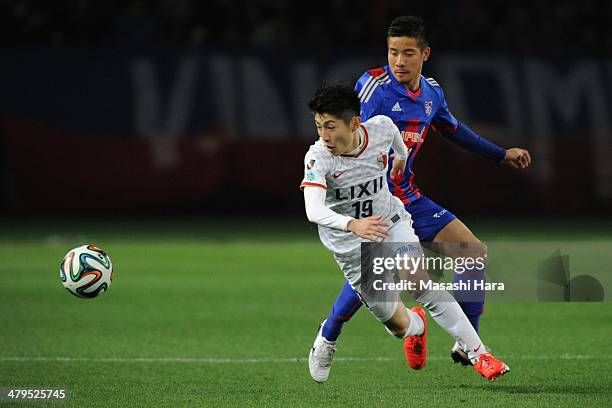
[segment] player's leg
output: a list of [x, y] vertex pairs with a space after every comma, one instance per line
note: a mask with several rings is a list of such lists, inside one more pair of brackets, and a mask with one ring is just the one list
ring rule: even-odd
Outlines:
[[[381, 307], [378, 303], [368, 307], [372, 312], [387, 328], [388, 332], [395, 336], [404, 338], [404, 351], [411, 368], [419, 369], [425, 366], [426, 358], [426, 336], [427, 328], [425, 314], [422, 308], [418, 307], [408, 310], [401, 304], [390, 319], [385, 320], [385, 308], [383, 303], [382, 312], [376, 309]], [[442, 299], [445, 303], [433, 299], [434, 293], [430, 291], [423, 291], [417, 289], [409, 293], [415, 300], [429, 310], [432, 317], [446, 330], [456, 338], [464, 338], [466, 342], [471, 344], [475, 339], [468, 336], [472, 334], [473, 330], [463, 313], [457, 313], [457, 309], [461, 310], [452, 297], [448, 292], [446, 298]], [[423, 251], [413, 228], [414, 223], [407, 217], [389, 229], [390, 235], [384, 241], [389, 243], [389, 255], [411, 256], [416, 258], [423, 257]], [[412, 271], [404, 269], [397, 271], [402, 282], [410, 281], [416, 288], [420, 287], [420, 282], [430, 279], [427, 273], [421, 266]], [[381, 297], [395, 300], [396, 293], [387, 293]], [[369, 279], [362, 277], [362, 284], [368, 284]], [[466, 324], [472, 332], [463, 333]], [[455, 304], [456, 309], [446, 303], [451, 302]], [[424, 323], [421, 327], [419, 320]], [[464, 318], [464, 323], [459, 319]], [[368, 294], [368, 288], [364, 288]], [[369, 295], [365, 301], [368, 302]]]
[[[501, 360], [497, 360], [488, 353], [478, 334], [455, 299], [449, 292], [442, 290], [422, 290], [418, 282], [430, 280], [427, 270], [420, 267], [415, 270], [400, 270], [399, 275], [402, 280], [414, 282], [417, 289], [410, 293], [414, 299], [428, 310], [432, 318], [448, 333], [466, 348], [468, 356], [478, 372], [487, 378], [492, 380], [510, 370]], [[415, 317], [409, 315], [409, 311], [401, 306], [389, 321], [383, 321], [389, 332], [396, 336], [403, 334], [397, 328], [406, 330], [406, 337], [404, 348], [408, 361], [413, 368], [420, 368], [425, 365], [426, 352], [420, 355], [420, 349], [425, 349], [426, 341], [426, 323], [423, 336], [409, 331], [410, 326], [415, 330], [421, 330], [417, 325], [409, 325], [416, 321]], [[410, 254], [417, 257], [422, 256], [423, 252], [409, 220], [398, 222], [389, 230], [390, 234], [384, 241], [400, 243], [401, 244], [393, 244], [393, 254]], [[414, 361], [423, 361], [419, 367], [414, 367], [420, 365]], [[425, 318], [423, 313], [423, 322]]]
[[402, 301], [395, 302], [395, 311], [389, 319], [385, 320], [379, 316], [375, 311], [371, 309], [376, 317], [383, 323], [388, 333], [397, 338], [404, 339], [404, 350], [405, 356], [411, 368], [416, 369], [421, 369], [426, 365], [427, 351], [426, 345], [427, 335], [427, 323], [425, 311], [420, 307], [416, 306], [411, 309], [406, 308]]
[[416, 297], [417, 302], [421, 304], [427, 309], [434, 320], [455, 339], [457, 343], [462, 344], [467, 353], [467, 356], [478, 373], [491, 381], [495, 381], [496, 378], [506, 373], [511, 369], [502, 361], [492, 356], [487, 350], [479, 336], [461, 308], [452, 295], [446, 291], [435, 291], [427, 290], [420, 294]]
[[[416, 301], [427, 309], [434, 320], [457, 341], [466, 346], [470, 352], [470, 358], [477, 358], [484, 350], [479, 337], [475, 330], [452, 295], [445, 290], [430, 290], [422, 289], [421, 282], [425, 282], [430, 280], [428, 273], [424, 268], [418, 267], [413, 270], [398, 270], [400, 281], [413, 283], [415, 290], [408, 292]], [[423, 251], [408, 219], [395, 225], [389, 230], [390, 235], [385, 240], [392, 248], [391, 255], [399, 254], [402, 256], [407, 255], [417, 258], [423, 256]], [[390, 333], [398, 337], [404, 334], [401, 330], [407, 330], [409, 325], [405, 323], [415, 319], [407, 319], [408, 312], [399, 307], [391, 319], [386, 321], [382, 319], [384, 313], [377, 312], [376, 307], [381, 307], [377, 304], [371, 305], [367, 306], [378, 319], [384, 323]], [[409, 350], [412, 346], [405, 344], [406, 356], [410, 362], [409, 354], [414, 354], [414, 350]], [[415, 345], [424, 348], [425, 343]], [[362, 282], [368, 282], [368, 280], [362, 278]], [[369, 303], [369, 296], [364, 300]], [[412, 337], [415, 333], [408, 333]]]
[[[326, 320], [320, 325], [312, 347], [309, 354], [309, 370], [312, 378], [316, 381], [322, 383], [328, 379], [336, 349], [336, 342], [341, 330], [343, 324], [351, 318], [354, 314], [362, 305], [362, 301], [360, 297], [347, 280], [341, 291]], [[334, 256], [345, 277], [352, 276], [357, 276], [360, 274], [361, 262], [360, 250], [358, 248], [354, 253]]]
[[336, 352], [336, 341], [328, 341], [322, 334], [322, 325], [320, 325], [312, 347], [309, 353], [309, 357], [308, 361], [309, 365], [309, 371], [311, 376], [316, 382], [323, 383], [328, 379], [335, 352]]
[[[423, 334], [425, 323], [425, 315], [424, 311], [419, 312], [406, 309], [397, 296], [389, 301], [375, 302], [367, 306], [377, 319], [387, 326], [388, 332], [395, 336], [407, 339], [411, 336], [419, 335], [424, 338]], [[309, 368], [311, 376], [316, 382], [324, 382], [328, 379], [336, 349], [336, 341], [328, 338], [324, 333], [325, 323], [320, 327], [309, 355]], [[342, 255], [335, 255], [335, 259], [347, 279], [355, 284], [361, 279], [361, 250], [357, 249], [354, 253]], [[343, 298], [344, 294], [350, 299], [353, 294], [358, 302], [352, 302], [352, 307], [346, 309], [352, 316], [362, 303], [362, 297], [350, 286], [346, 284], [338, 298]], [[408, 359], [413, 368], [421, 368], [424, 364], [424, 358], [420, 359], [416, 356], [412, 361]], [[410, 238], [417, 241], [409, 222], [402, 226], [410, 231]], [[426, 350], [423, 346], [421, 355], [426, 355]], [[346, 286], [350, 287], [351, 291], [345, 290]], [[339, 310], [335, 304], [334, 309], [338, 312]], [[351, 302], [343, 302], [347, 305]]]
[[[458, 219], [454, 219], [438, 232], [433, 241], [437, 243], [450, 243], [450, 245], [442, 245], [445, 251], [445, 255], [453, 257], [464, 256], [484, 257], [486, 260], [486, 246]], [[469, 320], [478, 333], [480, 318], [484, 310], [484, 304], [485, 296], [484, 291], [472, 291], [466, 292], [456, 292], [455, 297]], [[484, 269], [479, 270], [469, 271], [462, 274], [455, 274], [453, 278], [454, 282], [481, 280], [484, 279]], [[458, 253], [459, 248], [458, 243], [467, 243], [467, 254]], [[478, 253], [470, 254], [474, 251]]]
[[362, 305], [362, 300], [356, 292], [351, 286], [347, 280], [342, 288], [326, 319], [320, 325], [309, 355], [309, 368], [312, 378], [318, 382], [323, 382], [327, 380], [330, 372], [334, 354], [336, 350], [336, 342], [341, 332], [343, 325], [350, 320]]
[[[485, 246], [476, 237], [456, 216], [427, 197], [423, 196], [406, 207], [412, 217], [414, 230], [421, 242], [449, 243], [450, 245], [440, 245], [442, 254], [452, 257], [462, 255], [450, 252], [460, 243], [468, 243], [474, 249]], [[473, 292], [469, 294], [464, 294], [465, 301], [460, 296], [456, 296], [461, 307], [478, 333], [479, 327], [479, 322], [484, 306], [484, 292], [478, 295]], [[454, 274], [454, 280], [473, 279], [473, 274]], [[484, 271], [480, 272], [484, 277]]]
[[[413, 222], [413, 227], [417, 236], [420, 241], [433, 241], [442, 230], [456, 218], [453, 214], [424, 196], [406, 208], [411, 215]], [[340, 334], [344, 324], [349, 321], [362, 305], [361, 299], [348, 282], [345, 282], [329, 314], [323, 323], [322, 330], [322, 335], [329, 341], [336, 341]], [[476, 315], [471, 311], [477, 307], [468, 307], [466, 314], [470, 320], [474, 319], [476, 323], [475, 327], [478, 331], [478, 321], [479, 317], [470, 317]]]
[[[448, 291], [418, 290], [411, 293], [414, 298], [429, 311], [433, 319], [458, 342], [465, 345], [468, 356], [477, 371], [484, 377], [492, 381], [509, 371], [509, 367], [502, 361], [497, 359], [487, 352], [479, 336], [452, 295]], [[374, 302], [366, 305], [376, 318], [384, 324], [390, 334], [396, 337], [404, 339], [404, 350], [410, 366], [415, 369], [424, 368], [426, 360], [426, 345], [427, 325], [424, 311], [419, 307], [408, 310], [400, 300], [390, 306], [390, 302]], [[401, 279], [415, 281], [430, 279], [424, 270], [420, 270], [408, 275], [400, 273]]]
[[309, 370], [312, 378], [318, 382], [325, 382], [329, 375], [333, 359], [336, 349], [336, 342], [341, 332], [343, 326], [359, 309], [362, 304], [362, 300], [351, 286], [348, 281], [346, 281], [339, 294], [328, 316], [321, 324], [318, 331], [309, 354]]
[[[328, 379], [336, 349], [336, 341], [343, 323], [348, 320], [363, 303], [361, 296], [355, 291], [349, 283], [349, 278], [353, 278], [354, 282], [358, 281], [361, 274], [361, 252], [359, 248], [354, 253], [345, 255], [335, 255], [336, 260], [347, 280], [328, 318], [320, 326], [309, 354], [309, 370], [312, 378], [316, 381], [322, 383]], [[412, 310], [407, 310], [401, 302], [392, 301], [373, 303], [367, 306], [377, 319], [387, 326], [387, 330], [393, 335], [402, 338], [409, 336], [423, 333], [423, 329], [425, 316], [423, 311], [422, 316]], [[330, 327], [336, 331], [330, 334], [326, 332], [326, 327]], [[410, 363], [413, 367], [417, 368], [418, 363]], [[407, 227], [412, 231], [408, 222]], [[410, 316], [414, 317], [411, 323]], [[332, 324], [326, 324], [331, 320]]]
[[[439, 247], [434, 249], [444, 254], [445, 247], [451, 248], [462, 240], [465, 242], [474, 242], [476, 247], [479, 241], [470, 233], [473, 236], [466, 236], [465, 231], [458, 231], [461, 233], [456, 234], [457, 229], [456, 217], [453, 213], [442, 207], [427, 197], [423, 195], [421, 198], [409, 204], [406, 208], [411, 215], [413, 222], [413, 227], [417, 235], [425, 247], [430, 245], [427, 243], [436, 242], [432, 245]], [[461, 301], [461, 296], [457, 296], [460, 306], [478, 333], [479, 325], [479, 321], [483, 308], [484, 296], [480, 302]], [[451, 349], [451, 357], [453, 361], [466, 365], [472, 365], [463, 349], [464, 347], [456, 342]], [[463, 275], [456, 274], [453, 278], [454, 280], [467, 279], [469, 274]], [[484, 271], [480, 271], [481, 275], [484, 275]], [[445, 246], [444, 242], [451, 243]], [[448, 254], [448, 256], [453, 256], [453, 254]]]
[[[397, 338], [404, 340], [404, 352], [409, 365], [414, 369], [420, 369], [425, 366], [427, 353], [426, 346], [427, 325], [425, 311], [418, 306], [408, 310], [401, 300], [399, 291], [379, 291], [368, 269], [364, 270], [360, 280], [360, 288], [365, 290], [362, 294], [364, 303], [368, 309], [385, 327], [388, 333]], [[394, 271], [387, 271], [384, 276], [376, 275], [376, 281], [390, 283], [396, 279]], [[396, 253], [393, 248], [386, 256], [394, 258]], [[406, 248], [410, 252], [415, 246], [420, 253], [420, 247], [418, 243], [413, 246], [409, 244], [412, 248]], [[397, 245], [398, 249], [402, 244], [393, 242], [384, 250]], [[378, 252], [376, 257], [380, 256], [383, 252]], [[405, 227], [410, 228], [409, 222]]]
[[361, 306], [362, 302], [359, 296], [350, 285], [348, 281], [346, 281], [339, 294], [329, 314], [323, 324], [322, 330], [322, 334], [328, 341], [336, 341], [340, 334], [344, 323], [348, 322]]

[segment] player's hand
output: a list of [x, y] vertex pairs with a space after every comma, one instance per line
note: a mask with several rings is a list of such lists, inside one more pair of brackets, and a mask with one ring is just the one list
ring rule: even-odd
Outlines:
[[520, 148], [511, 148], [506, 150], [505, 156], [501, 163], [513, 168], [518, 169], [524, 169], [528, 167], [531, 163], [531, 158], [529, 153], [527, 150]]
[[397, 177], [403, 175], [405, 171], [406, 165], [406, 160], [401, 160], [397, 159], [397, 157], [395, 154], [393, 155], [394, 159], [391, 170], [390, 174], [390, 178], [393, 180]]
[[391, 225], [381, 216], [373, 216], [364, 218], [351, 220], [347, 226], [347, 230], [358, 236], [365, 239], [376, 242], [389, 236], [389, 233], [383, 228]]

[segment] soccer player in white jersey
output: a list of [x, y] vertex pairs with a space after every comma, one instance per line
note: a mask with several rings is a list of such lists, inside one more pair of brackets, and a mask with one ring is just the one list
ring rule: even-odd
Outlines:
[[[398, 251], [422, 254], [418, 240], [412, 228], [410, 216], [399, 199], [390, 193], [386, 180], [388, 153], [391, 147], [395, 153], [390, 178], [404, 173], [408, 151], [392, 119], [382, 115], [373, 117], [364, 123], [360, 121], [360, 101], [352, 87], [341, 83], [323, 86], [316, 90], [309, 104], [320, 139], [309, 148], [304, 160], [305, 174], [301, 186], [304, 192], [305, 207], [309, 221], [318, 224], [320, 238], [324, 246], [330, 250], [349, 283], [358, 294], [361, 289], [361, 243], [370, 241], [401, 243]], [[458, 341], [467, 346], [468, 355], [478, 373], [492, 381], [509, 371], [508, 366], [488, 353], [478, 335], [457, 303], [447, 291], [420, 290], [412, 293], [418, 303], [424, 306], [439, 325]], [[418, 306], [408, 310], [399, 298], [393, 302], [368, 302], [367, 307], [392, 335], [404, 339], [404, 351], [409, 364], [414, 370], [425, 367], [427, 325], [425, 311]], [[312, 354], [323, 349], [331, 364], [335, 344], [327, 341], [319, 332], [309, 358], [318, 358]], [[325, 382], [329, 372], [324, 365], [317, 364], [312, 376], [316, 381]], [[424, 271], [418, 271], [416, 276], [423, 276]]]

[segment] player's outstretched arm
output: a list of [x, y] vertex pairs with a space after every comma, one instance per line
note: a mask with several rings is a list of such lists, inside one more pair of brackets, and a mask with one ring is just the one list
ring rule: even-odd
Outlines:
[[490, 159], [498, 163], [501, 163], [505, 157], [506, 149], [503, 148], [480, 136], [463, 123], [458, 122], [456, 129], [451, 131], [441, 131], [442, 135], [459, 146], [465, 149], [478, 154], [483, 157]]
[[380, 216], [374, 216], [361, 219], [357, 219], [339, 214], [325, 206], [326, 189], [314, 186], [304, 186], [304, 193], [305, 207], [308, 220], [319, 225], [335, 229], [352, 232], [359, 237], [373, 241], [386, 237], [390, 234], [383, 228], [391, 225]]
[[394, 180], [395, 178], [404, 174], [408, 155], [408, 150], [396, 126], [392, 122], [391, 127], [392, 125], [393, 134], [392, 147], [395, 153], [393, 155], [394, 160], [392, 166], [390, 174], [391, 179]]
[[329, 208], [325, 205], [326, 191], [324, 188], [315, 186], [304, 186], [304, 197], [306, 214], [309, 221], [323, 226], [348, 232], [347, 225], [354, 218], [339, 214]]
[[360, 219], [353, 219], [347, 223], [347, 230], [360, 237], [372, 241], [378, 241], [379, 239], [383, 239], [389, 236], [389, 233], [383, 228], [391, 225], [381, 216], [373, 216]]
[[520, 169], [525, 169], [531, 164], [531, 158], [529, 152], [521, 148], [516, 148], [504, 149], [491, 142], [477, 134], [468, 127], [459, 121], [457, 129], [449, 133], [443, 133], [446, 137], [458, 145], [477, 154], [513, 168]]
[[506, 150], [504, 158], [500, 163], [516, 169], [524, 169], [528, 167], [531, 163], [531, 159], [530, 154], [526, 149], [518, 148], [511, 148]]

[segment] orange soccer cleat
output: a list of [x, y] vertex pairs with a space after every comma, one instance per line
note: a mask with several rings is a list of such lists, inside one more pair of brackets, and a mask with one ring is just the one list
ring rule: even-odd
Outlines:
[[424, 325], [424, 330], [422, 335], [409, 336], [404, 339], [404, 352], [410, 367], [416, 370], [422, 369], [426, 365], [427, 353], [426, 345], [427, 327], [427, 323], [425, 311], [421, 307], [415, 306], [411, 310], [419, 315], [423, 321]]
[[502, 361], [494, 357], [489, 353], [485, 353], [480, 355], [477, 362], [474, 365], [475, 370], [484, 377], [492, 382], [496, 380], [499, 377], [510, 371], [510, 368]]

